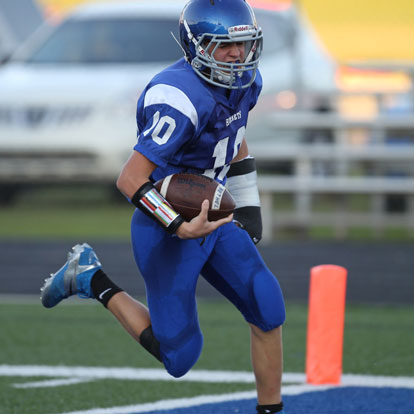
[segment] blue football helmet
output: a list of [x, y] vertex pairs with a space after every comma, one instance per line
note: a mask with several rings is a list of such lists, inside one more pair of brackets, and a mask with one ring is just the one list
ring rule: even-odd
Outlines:
[[[181, 14], [179, 23], [180, 41], [186, 59], [201, 78], [214, 85], [231, 89], [247, 88], [254, 82], [262, 48], [263, 37], [262, 30], [258, 27], [253, 10], [245, 0], [190, 0], [184, 8]], [[228, 63], [217, 61], [214, 57], [215, 51], [224, 43], [240, 43], [244, 43], [245, 57], [243, 62]]]

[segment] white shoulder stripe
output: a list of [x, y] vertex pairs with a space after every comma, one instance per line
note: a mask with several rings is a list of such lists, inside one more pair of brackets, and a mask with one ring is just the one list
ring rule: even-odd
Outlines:
[[157, 84], [149, 89], [146, 93], [144, 103], [144, 107], [156, 104], [167, 104], [180, 112], [189, 118], [195, 127], [197, 128], [198, 124], [198, 115], [194, 106], [186, 94], [176, 87], [164, 84]]

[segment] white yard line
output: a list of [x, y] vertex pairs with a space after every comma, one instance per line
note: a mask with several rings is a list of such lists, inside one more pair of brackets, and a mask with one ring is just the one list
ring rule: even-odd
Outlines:
[[[181, 381], [211, 383], [250, 383], [254, 384], [255, 380], [253, 373], [241, 371], [195, 370], [191, 371], [181, 378], [175, 378], [171, 376], [163, 369], [112, 367], [88, 367], [66, 366], [48, 366], [26, 365], [22, 366], [6, 365], [0, 365], [0, 376], [24, 376], [73, 377], [99, 379], [143, 380], [164, 381]], [[305, 374], [295, 373], [285, 373], [282, 380], [286, 383], [301, 383], [305, 381]]]
[[[84, 379], [88, 380], [99, 379], [139, 380], [154, 381], [181, 381], [211, 383], [250, 383], [254, 384], [254, 376], [252, 372], [236, 371], [193, 370], [179, 379], [171, 377], [164, 369], [139, 368], [117, 367], [98, 367], [64, 366], [26, 365], [0, 365], [0, 376], [19, 377], [44, 377], [74, 379]], [[414, 388], [414, 377], [371, 376], [367, 375], [342, 374], [342, 385], [347, 386], [362, 386], [395, 387]], [[283, 383], [305, 383], [306, 379], [305, 374], [299, 373], [284, 373], [283, 378]]]
[[[254, 384], [254, 377], [251, 372], [235, 371], [221, 371], [193, 370], [180, 379], [176, 379], [167, 374], [165, 370], [161, 369], [130, 368], [118, 367], [85, 367], [25, 365], [21, 366], [11, 365], [0, 365], [0, 376], [19, 377], [45, 377], [56, 378], [42, 381], [12, 384], [17, 388], [53, 387], [76, 384], [82, 382], [104, 379], [160, 381], [180, 381], [218, 383], [249, 383]], [[143, 404], [104, 408], [94, 408], [89, 410], [68, 412], [63, 414], [111, 414], [115, 413], [120, 414], [144, 413], [154, 411], [158, 412], [178, 408], [184, 408], [206, 404], [256, 398], [256, 391], [248, 391], [219, 395], [203, 395], [195, 397], [164, 400]], [[345, 374], [342, 377], [341, 387], [357, 386], [362, 387], [393, 387], [414, 389], [414, 377], [400, 377]], [[283, 395], [298, 395], [304, 393], [321, 391], [338, 387], [333, 385], [318, 386], [306, 384], [306, 376], [302, 373], [284, 373], [282, 391]], [[285, 385], [289, 383], [297, 385]]]
[[[254, 376], [252, 372], [236, 371], [194, 370], [179, 379], [171, 377], [164, 369], [139, 368], [117, 367], [93, 367], [71, 366], [24, 365], [0, 365], [0, 376], [19, 377], [31, 377], [72, 378], [99, 379], [138, 380], [155, 381], [181, 381], [211, 383], [254, 383]], [[378, 386], [414, 388], [414, 377], [372, 376], [366, 375], [342, 374], [342, 385], [347, 386]], [[306, 379], [305, 374], [301, 373], [283, 373], [283, 383], [305, 383]]]
[[[157, 412], [174, 409], [191, 407], [209, 404], [250, 399], [256, 398], [256, 391], [248, 391], [246, 392], [241, 392], [216, 395], [205, 395], [189, 398], [171, 399], [136, 405], [111, 407], [109, 408], [96, 408], [89, 410], [67, 412], [63, 414], [112, 414], [116, 412], [118, 414], [131, 414], [151, 412]], [[296, 395], [308, 392], [315, 392], [330, 388], [328, 387], [317, 388], [313, 386], [305, 385], [293, 385], [284, 387], [282, 391], [284, 395]]]
[[[191, 398], [162, 400], [150, 403], [136, 405], [122, 406], [118, 406], [106, 408], [96, 408], [88, 410], [67, 412], [62, 414], [134, 414], [152, 412], [160, 412], [168, 410], [198, 406], [206, 404], [210, 404], [251, 399], [256, 399], [256, 391], [248, 391], [246, 392], [241, 392], [217, 395], [203, 395]], [[335, 386], [313, 386], [307, 384], [282, 386], [282, 395], [299, 395], [305, 393], [324, 391], [328, 389], [335, 388]]]
[[86, 378], [68, 378], [66, 379], [62, 379], [48, 380], [31, 382], [21, 383], [15, 383], [11, 385], [15, 388], [19, 388], [23, 389], [30, 388], [35, 388], [56, 387], [76, 384], [93, 381], [96, 379]]
[[104, 379], [166, 381], [182, 381], [212, 383], [254, 383], [254, 376], [252, 372], [229, 371], [219, 371], [197, 370], [191, 371], [183, 377], [176, 379], [171, 376], [163, 369], [128, 368], [120, 367], [108, 367], [44, 366], [30, 365], [24, 366], [0, 365], [0, 376], [16, 376], [39, 377], [43, 376], [55, 378], [59, 377]]
[[256, 397], [256, 391], [248, 391], [246, 392], [241, 392], [229, 394], [215, 395], [203, 395], [195, 397], [163, 400], [149, 403], [135, 405], [111, 407], [107, 408], [96, 408], [89, 410], [68, 412], [63, 414], [129, 414], [152, 412], [157, 412], [174, 409], [185, 408], [207, 404], [225, 402], [235, 400], [252, 399]]

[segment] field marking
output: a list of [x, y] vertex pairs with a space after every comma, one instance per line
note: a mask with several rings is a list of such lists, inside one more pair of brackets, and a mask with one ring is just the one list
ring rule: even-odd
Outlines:
[[[183, 381], [213, 383], [254, 383], [254, 376], [252, 372], [234, 371], [219, 371], [197, 370], [192, 371], [180, 378], [173, 378], [163, 369], [112, 367], [90, 367], [68, 366], [50, 366], [28, 365], [19, 366], [7, 365], [0, 365], [0, 376], [47, 377], [83, 378], [104, 379], [137, 380], [164, 381]], [[294, 376], [290, 382], [297, 382], [302, 380]]]
[[252, 399], [256, 397], [256, 391], [249, 391], [245, 392], [241, 392], [229, 394], [215, 395], [202, 395], [194, 397], [162, 400], [143, 404], [124, 406], [118, 406], [106, 408], [96, 408], [88, 410], [66, 412], [62, 414], [112, 414], [116, 412], [118, 414], [131, 414], [151, 412], [157, 411], [156, 412], [174, 409], [186, 408], [203, 405], [205, 404], [225, 402], [235, 400], [239, 400]]
[[87, 378], [68, 378], [66, 379], [50, 380], [30, 382], [24, 383], [15, 383], [11, 385], [15, 388], [19, 388], [23, 389], [30, 388], [34, 388], [55, 387], [62, 386], [71, 385], [88, 382], [92, 381], [95, 379]]
[[[79, 378], [87, 380], [110, 379], [141, 381], [180, 381], [214, 383], [239, 383], [254, 384], [255, 380], [252, 372], [242, 371], [224, 371], [194, 370], [179, 378], [174, 378], [161, 368], [139, 368], [117, 367], [88, 367], [57, 365], [9, 365], [5, 364], [0, 366], [0, 376], [11, 377], [39, 377], [62, 378]], [[414, 377], [398, 377], [369, 375], [347, 374], [342, 374], [342, 385], [349, 386], [389, 387], [408, 388], [414, 388]], [[304, 373], [284, 372], [283, 377], [283, 383], [306, 383], [306, 377]], [[46, 381], [40, 381], [39, 384], [44, 383]]]
[[[249, 383], [254, 384], [255, 380], [253, 372], [235, 371], [223, 371], [195, 370], [191, 371], [181, 378], [174, 378], [167, 373], [164, 369], [138, 368], [116, 367], [90, 367], [68, 366], [55, 366], [25, 365], [21, 366], [7, 365], [0, 365], [0, 376], [47, 377], [52, 377], [102, 379], [136, 380], [165, 381], [179, 381], [211, 383]], [[305, 376], [299, 373], [285, 373], [282, 380], [286, 383], [297, 383], [304, 382]]]
[[[256, 391], [248, 391], [244, 392], [240, 392], [217, 395], [202, 395], [188, 398], [170, 399], [135, 405], [123, 406], [118, 406], [106, 408], [95, 408], [88, 410], [66, 412], [61, 414], [115, 414], [134, 414], [152, 412], [157, 412], [175, 409], [193, 407], [201, 405], [243, 400], [256, 398]], [[334, 387], [332, 386], [317, 387], [304, 384], [305, 385], [294, 385], [282, 387], [282, 393], [285, 395], [298, 395], [304, 393], [322, 391]]]
[[[91, 380], [106, 379], [158, 381], [175, 381], [213, 383], [249, 383], [254, 384], [255, 380], [252, 372], [235, 371], [195, 370], [191, 371], [181, 378], [173, 378], [163, 369], [116, 367], [55, 366], [41, 365], [9, 365], [5, 364], [0, 366], [0, 376], [19, 377], [42, 377]], [[342, 374], [342, 385], [347, 386], [356, 386], [414, 388], [414, 377], [405, 377], [377, 376], [350, 374]], [[283, 373], [283, 383], [305, 383], [306, 379], [305, 374], [301, 373]], [[47, 382], [40, 381], [39, 384]]]
[[[19, 377], [45, 377], [56, 378], [43, 381], [13, 384], [17, 388], [52, 387], [70, 385], [82, 382], [104, 379], [166, 381], [180, 381], [218, 383], [226, 382], [239, 383], [249, 383], [254, 384], [254, 376], [252, 372], [236, 371], [221, 371], [193, 370], [183, 377], [178, 379], [172, 377], [163, 369], [130, 368], [120, 367], [94, 367], [27, 365], [0, 365], [0, 376]], [[163, 411], [217, 403], [256, 398], [256, 390], [226, 394], [202, 395], [190, 398], [183, 398], [163, 400], [141, 404], [102, 408], [94, 408], [86, 410], [67, 412], [62, 414], [114, 414], [133, 414]], [[306, 376], [302, 373], [284, 373], [282, 391], [283, 395], [297, 395], [305, 393], [322, 391], [335, 388], [355, 386], [362, 387], [385, 387], [414, 389], [414, 377], [401, 377], [343, 374], [341, 386], [331, 385], [318, 386], [306, 384]], [[289, 383], [294, 385], [285, 385]]]

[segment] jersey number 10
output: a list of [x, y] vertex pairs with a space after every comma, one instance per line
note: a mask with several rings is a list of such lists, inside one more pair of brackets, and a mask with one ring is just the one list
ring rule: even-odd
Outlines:
[[[203, 174], [214, 179], [221, 181], [223, 181], [230, 167], [230, 161], [236, 157], [245, 134], [245, 126], [243, 126], [238, 129], [232, 148], [229, 148], [229, 145], [233, 141], [228, 137], [219, 140], [215, 146], [212, 156], [214, 159], [214, 165], [212, 169], [205, 170]], [[162, 145], [168, 141], [176, 127], [176, 122], [172, 117], [165, 115], [160, 118], [160, 112], [158, 111], [154, 113], [153, 122], [150, 128], [143, 132], [143, 135], [147, 135], [152, 129], [151, 137], [157, 144]], [[226, 164], [229, 152], [231, 152], [231, 157], [229, 163]], [[169, 125], [165, 130], [164, 125]], [[163, 131], [162, 136], [160, 136], [161, 131]]]

